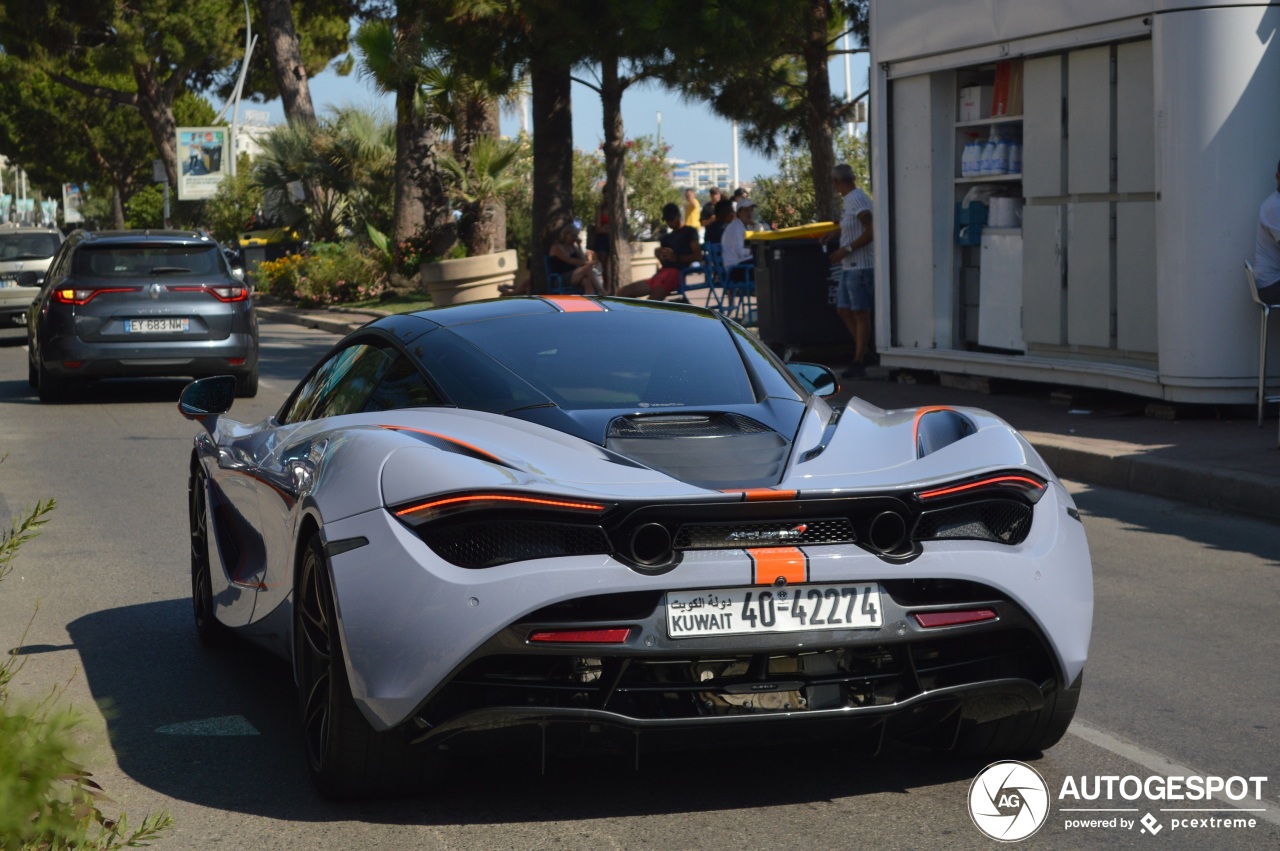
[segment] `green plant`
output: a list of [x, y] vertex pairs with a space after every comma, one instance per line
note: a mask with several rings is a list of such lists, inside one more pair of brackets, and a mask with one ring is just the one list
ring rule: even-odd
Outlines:
[[321, 243], [312, 246], [311, 252], [301, 263], [293, 297], [301, 307], [325, 306], [378, 297], [389, 288], [385, 273], [377, 256], [352, 241], [340, 243]]
[[[145, 817], [139, 827], [130, 831], [125, 815], [112, 818], [104, 814], [100, 806], [110, 800], [75, 757], [75, 736], [81, 717], [71, 709], [52, 709], [57, 691], [32, 708], [18, 707], [10, 699], [6, 686], [20, 665], [12, 653], [0, 665], [0, 848], [27, 851], [62, 851], [66, 849], [112, 849], [147, 845], [173, 823], [170, 814], [162, 812]], [[8, 575], [21, 546], [37, 536], [57, 504], [51, 499], [37, 503], [0, 535], [0, 581]]]
[[[811, 223], [817, 220], [817, 208], [816, 195], [810, 171], [810, 156], [806, 149], [788, 144], [784, 144], [779, 157], [779, 173], [773, 177], [757, 178], [752, 195], [758, 206], [756, 218], [774, 228], [790, 227]], [[835, 157], [837, 163], [848, 163], [853, 167], [859, 187], [869, 191], [869, 165], [865, 140], [841, 134], [836, 138]]]
[[225, 177], [219, 185], [217, 192], [207, 203], [205, 210], [208, 228], [214, 238], [222, 242], [234, 240], [244, 228], [252, 216], [263, 207], [263, 190], [252, 178], [252, 164], [247, 154], [241, 154], [237, 162], [237, 175]]
[[674, 185], [670, 166], [666, 158], [671, 146], [660, 144], [651, 136], [642, 136], [624, 142], [627, 149], [624, 170], [627, 192], [627, 204], [629, 220], [634, 239], [652, 239], [663, 225], [661, 210], [665, 204], [677, 200], [678, 194]]

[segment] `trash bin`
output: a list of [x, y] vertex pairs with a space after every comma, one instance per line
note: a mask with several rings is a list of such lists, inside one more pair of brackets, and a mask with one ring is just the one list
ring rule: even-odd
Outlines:
[[299, 252], [303, 248], [296, 232], [286, 228], [273, 228], [265, 230], [243, 232], [238, 239], [246, 273], [252, 277], [261, 263]]
[[764, 343], [788, 357], [794, 349], [852, 343], [852, 339], [836, 310], [836, 289], [839, 277], [833, 277], [828, 254], [822, 249], [825, 238], [838, 229], [838, 225], [829, 222], [748, 234], [748, 243], [755, 251], [758, 335]]

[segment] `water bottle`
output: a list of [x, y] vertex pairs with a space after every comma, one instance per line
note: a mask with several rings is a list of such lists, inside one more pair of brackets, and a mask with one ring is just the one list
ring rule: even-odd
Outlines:
[[1022, 174], [1022, 144], [1019, 142], [1014, 142], [1009, 145], [1009, 168], [1008, 170], [1010, 174]]
[[1009, 172], [1009, 144], [1002, 135], [996, 143], [992, 159], [991, 168], [991, 174], [1003, 175]]

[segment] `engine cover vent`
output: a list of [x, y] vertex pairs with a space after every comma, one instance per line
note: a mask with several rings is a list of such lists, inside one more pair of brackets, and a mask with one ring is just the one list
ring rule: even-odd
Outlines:
[[711, 489], [766, 487], [778, 483], [790, 450], [789, 440], [756, 420], [733, 413], [639, 415], [617, 418], [611, 422], [606, 440], [607, 448], [684, 482]]

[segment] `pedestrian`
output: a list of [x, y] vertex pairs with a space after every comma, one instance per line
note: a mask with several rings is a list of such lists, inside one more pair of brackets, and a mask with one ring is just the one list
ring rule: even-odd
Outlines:
[[726, 198], [722, 198], [715, 204], [715, 217], [705, 225], [703, 244], [720, 244], [725, 230], [735, 217], [735, 213], [732, 201]]
[[611, 256], [610, 231], [610, 218], [607, 211], [605, 198], [603, 196], [597, 207], [593, 231], [594, 236], [592, 246], [601, 269], [606, 290], [610, 290], [612, 286], [609, 271], [609, 264]]
[[709, 199], [707, 203], [703, 205], [700, 217], [700, 224], [704, 231], [705, 238], [705, 230], [717, 219], [716, 206], [722, 199], [722, 193], [718, 186], [713, 185], [708, 191]]
[[832, 177], [836, 191], [844, 198], [837, 249], [830, 254], [830, 263], [841, 265], [841, 278], [837, 296], [838, 313], [855, 342], [854, 360], [843, 373], [843, 377], [859, 377], [865, 374], [865, 367], [870, 354], [871, 325], [874, 291], [874, 265], [872, 243], [874, 237], [870, 197], [857, 186], [854, 170], [843, 162], [833, 169]]
[[701, 205], [698, 200], [694, 189], [687, 187], [684, 191], [685, 204], [683, 218], [683, 225], [687, 227], [699, 228], [700, 224]]
[[734, 205], [734, 209], [736, 210], [739, 203], [744, 199], [748, 197], [748, 192], [746, 188], [740, 186], [734, 190], [731, 199]]
[[1258, 294], [1261, 301], [1269, 305], [1280, 304], [1280, 163], [1278, 163], [1276, 177], [1277, 189], [1268, 195], [1260, 207], [1253, 265], [1255, 282], [1258, 288]]
[[647, 294], [650, 299], [661, 301], [679, 289], [681, 271], [696, 262], [700, 262], [703, 256], [696, 228], [685, 225], [681, 210], [677, 204], [669, 203], [663, 207], [662, 216], [669, 230], [660, 239], [655, 255], [661, 265], [658, 272], [649, 279], [630, 283], [619, 289], [618, 296], [633, 298]]
[[557, 239], [549, 248], [548, 271], [563, 276], [569, 287], [581, 288], [585, 295], [604, 295], [603, 287], [595, 268], [595, 256], [593, 251], [583, 251], [578, 244], [579, 229], [574, 223], [569, 223], [562, 228]]

